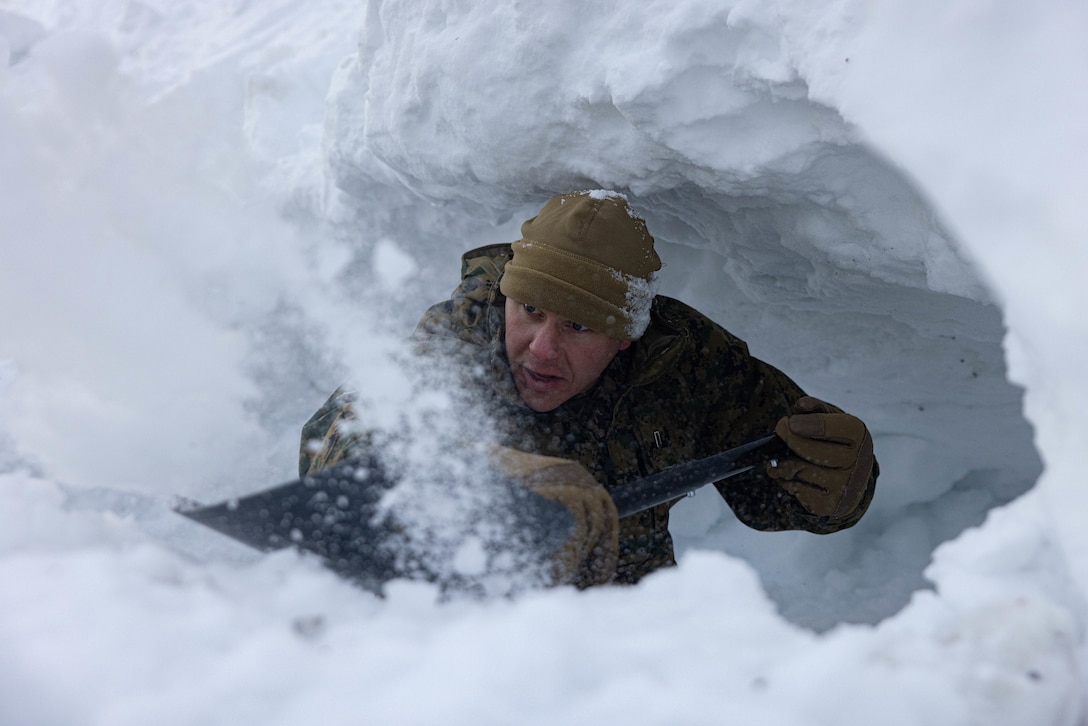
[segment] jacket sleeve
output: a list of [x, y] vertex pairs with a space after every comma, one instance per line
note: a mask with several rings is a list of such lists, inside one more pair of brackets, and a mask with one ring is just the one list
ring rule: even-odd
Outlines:
[[355, 395], [339, 387], [302, 428], [299, 461], [299, 477], [325, 469], [357, 453], [368, 444], [369, 437], [357, 431], [356, 416], [353, 406]]
[[[456, 358], [467, 364], [479, 364], [490, 338], [498, 313], [495, 308], [502, 268], [512, 254], [509, 244], [498, 244], [471, 250], [462, 256], [462, 281], [447, 300], [432, 306], [424, 313], [410, 339], [421, 359]], [[349, 456], [360, 454], [372, 444], [372, 433], [364, 431], [354, 409], [355, 395], [341, 388], [336, 390], [320, 409], [305, 424], [302, 431], [299, 462], [300, 476], [326, 468]], [[422, 365], [419, 380], [437, 384], [433, 374], [429, 379]], [[467, 371], [475, 367], [466, 364]]]
[[[791, 379], [775, 367], [750, 355], [746, 344], [715, 325], [705, 335], [701, 349], [714, 355], [716, 361], [705, 365], [717, 368], [711, 396], [715, 402], [709, 409], [707, 432], [711, 443], [707, 447], [708, 454], [759, 438], [773, 431], [779, 419], [792, 413], [792, 405], [806, 393]], [[820, 534], [832, 533], [852, 526], [862, 517], [871, 502], [879, 469], [875, 465], [866, 492], [857, 508], [840, 518], [821, 517], [808, 512], [795, 497], [787, 492], [768, 476], [761, 465], [748, 472], [719, 482], [715, 486], [738, 518], [748, 526], [762, 531], [802, 530]]]

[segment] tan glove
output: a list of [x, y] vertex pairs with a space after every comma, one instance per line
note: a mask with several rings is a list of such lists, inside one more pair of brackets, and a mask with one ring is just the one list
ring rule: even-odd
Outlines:
[[794, 404], [794, 415], [780, 418], [774, 432], [788, 445], [790, 456], [767, 465], [767, 473], [792, 495], [812, 514], [834, 518], [846, 517], [858, 507], [867, 489], [874, 463], [873, 445], [871, 436], [862, 420], [818, 399], [806, 395]]
[[618, 515], [615, 505], [605, 489], [581, 464], [565, 459], [536, 455], [505, 447], [496, 447], [492, 461], [502, 473], [538, 494], [567, 508], [574, 515], [574, 528], [569, 538], [553, 557], [552, 585], [572, 584], [580, 588], [607, 583], [614, 577], [618, 560]]

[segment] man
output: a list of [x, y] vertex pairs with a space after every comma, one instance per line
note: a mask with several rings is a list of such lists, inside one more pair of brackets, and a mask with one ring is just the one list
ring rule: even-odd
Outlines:
[[[633, 213], [623, 196], [607, 192], [581, 192], [552, 197], [537, 216], [523, 223], [520, 241], [477, 249], [463, 255], [462, 281], [449, 300], [428, 309], [413, 336], [426, 356], [455, 360], [465, 371], [465, 388], [488, 411], [488, 421], [476, 421], [505, 448], [497, 460], [502, 471], [572, 510], [578, 523], [555, 579], [582, 587], [606, 582], [633, 583], [658, 568], [676, 564], [667, 519], [673, 501], [618, 521], [615, 508], [604, 493], [673, 465], [717, 453], [775, 431], [790, 451], [782, 460], [715, 485], [741, 522], [760, 530], [798, 529], [824, 534], [854, 525], [871, 502], [878, 472], [869, 432], [860, 420], [806, 394], [781, 371], [749, 355], [746, 344], [682, 302], [654, 294], [654, 275], [662, 266], [645, 223]], [[336, 393], [303, 429], [302, 473], [318, 470], [349, 454], [361, 439], [342, 425], [353, 417], [350, 397]]]

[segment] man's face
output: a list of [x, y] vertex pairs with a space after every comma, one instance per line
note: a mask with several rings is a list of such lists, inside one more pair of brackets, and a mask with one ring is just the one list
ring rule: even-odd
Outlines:
[[593, 386], [617, 353], [629, 347], [631, 341], [620, 341], [584, 327], [550, 312], [507, 298], [505, 341], [510, 366], [518, 392], [529, 407], [538, 412], [550, 411]]

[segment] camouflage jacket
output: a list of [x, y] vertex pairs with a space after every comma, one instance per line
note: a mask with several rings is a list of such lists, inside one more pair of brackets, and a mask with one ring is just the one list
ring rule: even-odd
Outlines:
[[[751, 356], [745, 343], [684, 303], [660, 295], [654, 299], [648, 332], [614, 359], [594, 387], [549, 412], [534, 412], [521, 401], [513, 384], [503, 348], [505, 305], [498, 283], [512, 250], [505, 244], [475, 249], [463, 255], [462, 282], [449, 299], [428, 309], [412, 336], [434, 356], [469, 350], [480, 356], [470, 366], [485, 373], [471, 377], [488, 402], [489, 424], [502, 444], [530, 452], [575, 460], [585, 466], [609, 491], [673, 465], [711, 455], [768, 434], [804, 392], [781, 371]], [[758, 530], [804, 530], [823, 534], [849, 527], [861, 518], [873, 495], [875, 472], [859, 508], [837, 521], [809, 514], [796, 500], [762, 472], [754, 470], [715, 485], [739, 520]], [[651, 571], [676, 563], [668, 526], [670, 502], [620, 520], [618, 582], [633, 583]], [[352, 415], [349, 398], [337, 392], [304, 428], [300, 471], [317, 470], [344, 456], [351, 442], [340, 439], [336, 423]], [[317, 450], [307, 449], [307, 442], [318, 442]]]

